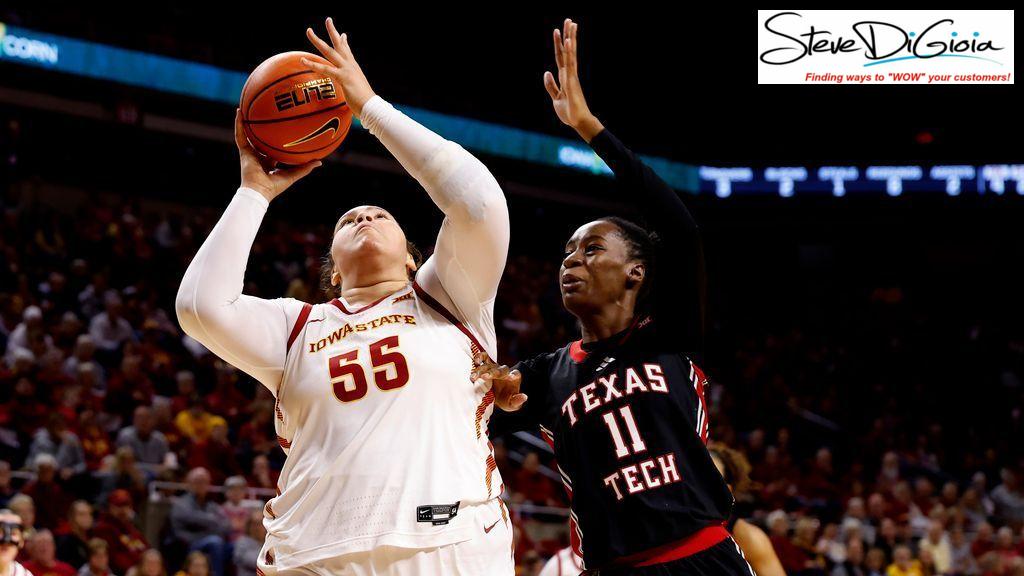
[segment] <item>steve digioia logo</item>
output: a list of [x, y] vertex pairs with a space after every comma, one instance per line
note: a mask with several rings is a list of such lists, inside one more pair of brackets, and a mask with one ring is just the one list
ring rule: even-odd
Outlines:
[[863, 51], [866, 61], [864, 67], [917, 58], [923, 60], [942, 57], [969, 58], [1003, 64], [989, 56], [1005, 48], [997, 45], [981, 31], [962, 28], [951, 18], [940, 19], [927, 25], [908, 30], [892, 23], [881, 21], [861, 21], [852, 25], [848, 33], [817, 28], [798, 12], [788, 11], [775, 14], [764, 21], [764, 27], [777, 42], [759, 55], [760, 61], [770, 65], [784, 65], [796, 62], [806, 57], [833, 56], [842, 53], [853, 53]]

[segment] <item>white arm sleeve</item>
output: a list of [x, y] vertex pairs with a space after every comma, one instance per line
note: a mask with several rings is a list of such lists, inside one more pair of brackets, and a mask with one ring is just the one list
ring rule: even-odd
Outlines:
[[507, 257], [510, 229], [508, 209], [504, 194], [494, 177], [482, 163], [456, 143], [444, 139], [397, 110], [378, 95], [364, 105], [361, 122], [372, 134], [377, 137], [402, 165], [422, 186], [445, 215], [436, 243], [434, 253], [417, 273], [417, 281], [423, 289], [443, 304], [453, 306], [452, 312], [470, 328], [492, 358], [496, 358], [496, 339], [494, 335], [493, 312], [494, 300]]
[[262, 195], [248, 188], [240, 188], [186, 270], [175, 301], [175, 310], [183, 331], [200, 342], [222, 359], [255, 378], [276, 394], [283, 373], [289, 333], [303, 306], [302, 302], [291, 298], [263, 299], [242, 294], [245, 270], [250, 250], [269, 203]]

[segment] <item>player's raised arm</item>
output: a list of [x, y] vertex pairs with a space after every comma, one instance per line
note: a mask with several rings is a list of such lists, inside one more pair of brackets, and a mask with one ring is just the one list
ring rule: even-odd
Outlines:
[[558, 74], [557, 80], [551, 72], [544, 72], [544, 84], [558, 118], [577, 132], [608, 165], [613, 172], [619, 188], [626, 192], [660, 240], [659, 259], [663, 264], [657, 268], [653, 311], [659, 327], [658, 334], [679, 350], [700, 359], [703, 347], [704, 273], [703, 251], [697, 224], [678, 194], [646, 164], [614, 136], [589, 109], [580, 82], [577, 65], [578, 24], [566, 18], [562, 30], [553, 30], [554, 51]]
[[187, 268], [176, 297], [175, 310], [183, 330], [226, 361], [249, 374], [275, 393], [282, 374], [291, 324], [304, 306], [300, 301], [283, 298], [268, 300], [242, 294], [245, 270], [251, 247], [270, 201], [320, 164], [319, 160], [295, 168], [277, 169], [263, 165], [243, 135], [240, 117], [236, 111], [235, 138], [240, 155], [241, 185], [225, 211]]
[[434, 276], [457, 309], [456, 313], [486, 340], [493, 340], [485, 332], [493, 332], [492, 307], [497, 288], [506, 260], [509, 238], [509, 219], [506, 201], [498, 183], [482, 163], [456, 143], [445, 139], [408, 117], [374, 94], [353, 55], [346, 35], [338, 33], [331, 19], [327, 19], [326, 26], [331, 42], [330, 46], [309, 29], [306, 34], [313, 44], [333, 65], [328, 66], [305, 60], [306, 65], [335, 79], [342, 87], [350, 107], [366, 128], [381, 141], [402, 165], [424, 188], [445, 216], [432, 257], [425, 263], [416, 277], [427, 292], [437, 289], [432, 285]]

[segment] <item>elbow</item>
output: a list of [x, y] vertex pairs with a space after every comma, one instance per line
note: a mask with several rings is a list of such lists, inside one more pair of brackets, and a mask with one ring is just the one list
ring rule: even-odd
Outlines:
[[194, 286], [187, 281], [183, 281], [179, 288], [175, 298], [175, 313], [180, 326], [185, 333], [194, 338], [197, 338], [197, 329], [199, 324], [198, 320], [202, 315], [200, 311], [201, 303]]
[[472, 223], [494, 222], [500, 220], [508, 220], [508, 207], [506, 198], [499, 184], [493, 175], [479, 159], [466, 153], [466, 159], [454, 173], [449, 181], [457, 192], [453, 196], [453, 211]]

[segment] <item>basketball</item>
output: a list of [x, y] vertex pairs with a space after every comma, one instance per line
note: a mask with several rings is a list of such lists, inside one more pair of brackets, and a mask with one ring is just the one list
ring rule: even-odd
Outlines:
[[353, 116], [339, 85], [331, 78], [310, 69], [300, 62], [303, 57], [326, 64], [331, 64], [321, 56], [299, 51], [277, 54], [261, 63], [249, 76], [243, 88], [240, 103], [245, 133], [252, 146], [260, 153], [283, 164], [296, 165], [324, 158], [336, 149], [345, 138], [351, 126]]

